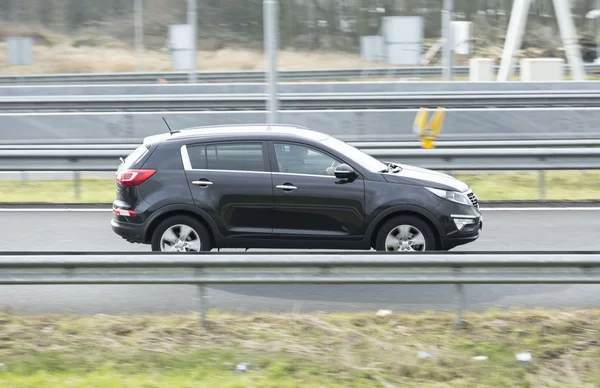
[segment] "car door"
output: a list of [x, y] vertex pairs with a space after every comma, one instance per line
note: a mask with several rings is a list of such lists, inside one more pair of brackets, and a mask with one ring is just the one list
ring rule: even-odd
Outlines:
[[335, 167], [344, 162], [321, 149], [298, 142], [273, 141], [269, 143], [273, 173], [274, 197], [274, 205], [273, 232], [274, 236], [288, 236], [293, 237], [347, 239], [357, 240], [363, 238], [365, 225], [364, 216], [364, 202], [365, 194], [363, 177], [359, 176], [351, 181], [340, 180], [334, 176]]
[[271, 219], [273, 208], [273, 195], [272, 180], [265, 143], [261, 141], [225, 141], [211, 143], [187, 145], [181, 148], [189, 186], [195, 205], [205, 212], [214, 220], [223, 236], [229, 238], [271, 237], [272, 233]]

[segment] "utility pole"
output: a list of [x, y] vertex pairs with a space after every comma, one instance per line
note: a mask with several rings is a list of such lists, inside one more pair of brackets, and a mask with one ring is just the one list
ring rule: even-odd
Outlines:
[[278, 4], [277, 0], [263, 0], [264, 38], [264, 42], [265, 62], [267, 70], [266, 89], [268, 97], [267, 108], [267, 123], [272, 124], [277, 123], [278, 108], [277, 89], [277, 68], [278, 42]]
[[570, 2], [566, 2], [562, 0], [554, 0], [554, 7], [568, 63], [570, 67], [570, 72], [574, 81], [583, 81], [586, 79], [578, 41], [577, 34], [570, 7]]
[[189, 75], [189, 83], [196, 83], [196, 62], [197, 52], [196, 48], [197, 38], [197, 28], [196, 5], [196, 0], [188, 0], [187, 22], [190, 27], [192, 37], [191, 42], [191, 67]]
[[[596, 31], [596, 40], [597, 50], [596, 48], [597, 54], [597, 60], [600, 61], [600, 18], [597, 17], [595, 21]], [[596, 10], [600, 10], [600, 0], [596, 0]]]
[[136, 72], [141, 70], [142, 57], [143, 51], [143, 0], [135, 0], [134, 8], [135, 16], [135, 44], [137, 57], [136, 64]]
[[[497, 80], [503, 82], [509, 81], [512, 76], [516, 52], [520, 49], [530, 7], [532, 0], [515, 0], [511, 13], [510, 19], [499, 70]], [[578, 43], [577, 36], [569, 2], [565, 0], [553, 0], [554, 7], [563, 45], [564, 45], [568, 64], [574, 81], [582, 81], [586, 79]]]
[[453, 0], [444, 0], [442, 14], [442, 32], [444, 40], [444, 43], [442, 55], [442, 67], [443, 77], [445, 81], [452, 81], [452, 69], [453, 39], [451, 26], [453, 7]]

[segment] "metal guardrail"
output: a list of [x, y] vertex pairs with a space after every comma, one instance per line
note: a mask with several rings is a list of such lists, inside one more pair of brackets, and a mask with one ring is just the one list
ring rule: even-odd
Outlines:
[[[188, 73], [182, 72], [146, 72], [144, 73], [95, 73], [63, 74], [21, 75], [0, 76], [0, 84], [55, 84], [94, 83], [98, 84], [107, 83], [156, 83], [162, 80], [171, 83], [188, 83]], [[304, 81], [376, 78], [437, 78], [442, 76], [442, 67], [436, 66], [426, 66], [422, 67], [396, 67], [374, 68], [301, 70], [280, 70], [277, 77], [282, 81]], [[197, 72], [196, 78], [198, 82], [265, 82], [265, 71], [239, 71], [237, 72]], [[469, 76], [469, 66], [454, 66], [453, 71], [453, 76]], [[584, 64], [585, 74], [595, 74], [600, 71], [600, 65], [594, 64]], [[515, 66], [515, 75], [520, 75], [520, 66]], [[570, 67], [564, 65], [565, 74], [570, 74]], [[496, 75], [499, 67], [495, 66]]]
[[[435, 170], [450, 171], [462, 170], [466, 171], [483, 170], [557, 170], [580, 169], [600, 169], [600, 147], [578, 148], [519, 148], [431, 149], [413, 149], [363, 148], [364, 152], [382, 160], [418, 166]], [[127, 156], [129, 150], [107, 149], [94, 150], [90, 149], [32, 149], [28, 150], [8, 149], [0, 149], [0, 171], [114, 171], [118, 166], [119, 158]]]
[[[416, 166], [441, 171], [515, 171], [522, 170], [539, 172], [539, 191], [541, 200], [546, 198], [545, 181], [545, 170], [591, 170], [600, 169], [600, 147], [575, 147], [553, 148], [548, 147], [530, 148], [466, 148], [462, 149], [444, 148], [431, 149], [399, 148], [358, 148], [380, 160]], [[74, 186], [75, 198], [79, 200], [81, 187], [80, 171], [117, 171], [120, 157], [126, 157], [131, 149], [86, 149], [82, 148], [60, 149], [7, 149], [0, 146], [0, 171], [74, 171]]]
[[205, 323], [207, 310], [206, 285], [221, 284], [455, 284], [457, 295], [457, 327], [461, 325], [465, 305], [464, 284], [600, 284], [600, 254], [595, 252], [511, 253], [419, 253], [413, 254], [344, 252], [340, 253], [299, 253], [274, 252], [255, 254], [248, 253], [154, 254], [108, 254], [0, 253], [0, 285], [70, 285], [93, 284], [186, 284], [197, 285], [199, 289], [201, 322]]
[[[600, 147], [600, 139], [582, 139], [580, 140], [518, 140], [498, 141], [494, 140], [488, 141], [436, 141], [436, 148], [447, 149], [502, 148], [510, 148], [514, 149], [527, 148], [558, 148], [579, 147], [583, 148]], [[111, 150], [116, 152], [121, 151], [131, 152], [141, 144], [143, 139], [135, 143], [125, 143], [118, 141], [111, 143], [103, 143], [93, 139], [88, 142], [81, 141], [68, 143], [61, 143], [64, 139], [54, 142], [33, 140], [30, 142], [0, 142], [0, 150], [17, 150], [23, 152], [27, 152], [31, 150]], [[346, 139], [347, 143], [362, 150], [375, 149], [421, 149], [421, 143], [417, 141], [388, 141], [384, 142], [372, 141], [365, 141]]]
[[[329, 109], [344, 110], [367, 109], [404, 109], [435, 108], [442, 106], [448, 109], [466, 108], [581, 107], [600, 107], [600, 91], [567, 91], [538, 92], [540, 91], [506, 92], [473, 92], [388, 93], [359, 93], [281, 94], [279, 98], [279, 110], [325, 110]], [[266, 109], [266, 94], [220, 94], [216, 95], [202, 94], [200, 95], [86, 95], [63, 96], [22, 96], [0, 97], [0, 110], [7, 112], [42, 112], [47, 111], [70, 112], [74, 111], [93, 112], [133, 111], [137, 112], [162, 111], [260, 111]]]
[[[523, 82], [519, 81], [503, 82], [481, 82], [459, 81], [434, 82], [404, 81], [314, 82], [297, 82], [281, 83], [278, 87], [278, 93], [283, 95], [308, 94], [355, 93], [359, 94], [368, 93], [415, 93], [420, 94], [443, 93], [503, 93], [536, 92], [541, 93], [550, 92], [573, 91], [600, 92], [600, 81], [591, 81], [585, 81]], [[231, 94], [236, 95], [265, 93], [265, 83], [213, 83], [191, 84], [139, 84], [48, 85], [0, 85], [0, 96], [9, 97], [40, 96], [115, 95], [123, 96], [136, 95], [216, 95]]]

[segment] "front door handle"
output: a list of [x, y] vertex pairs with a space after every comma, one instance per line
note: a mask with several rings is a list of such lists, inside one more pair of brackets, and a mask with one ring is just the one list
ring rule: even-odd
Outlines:
[[277, 185], [276, 187], [277, 189], [286, 190], [296, 190], [297, 188], [297, 187], [290, 184], [285, 184], [283, 185]]
[[213, 184], [214, 183], [207, 180], [200, 180], [198, 181], [193, 181], [192, 184], [197, 185], [204, 186], [208, 186]]

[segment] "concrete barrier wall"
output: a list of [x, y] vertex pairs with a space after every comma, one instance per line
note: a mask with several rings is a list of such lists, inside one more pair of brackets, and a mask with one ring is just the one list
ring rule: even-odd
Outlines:
[[545, 82], [564, 81], [564, 60], [560, 58], [527, 58], [521, 60], [521, 81], [530, 82]]
[[474, 82], [491, 82], [495, 80], [495, 73], [494, 68], [495, 64], [492, 59], [484, 58], [471, 58], [469, 62], [470, 68], [469, 81]]

